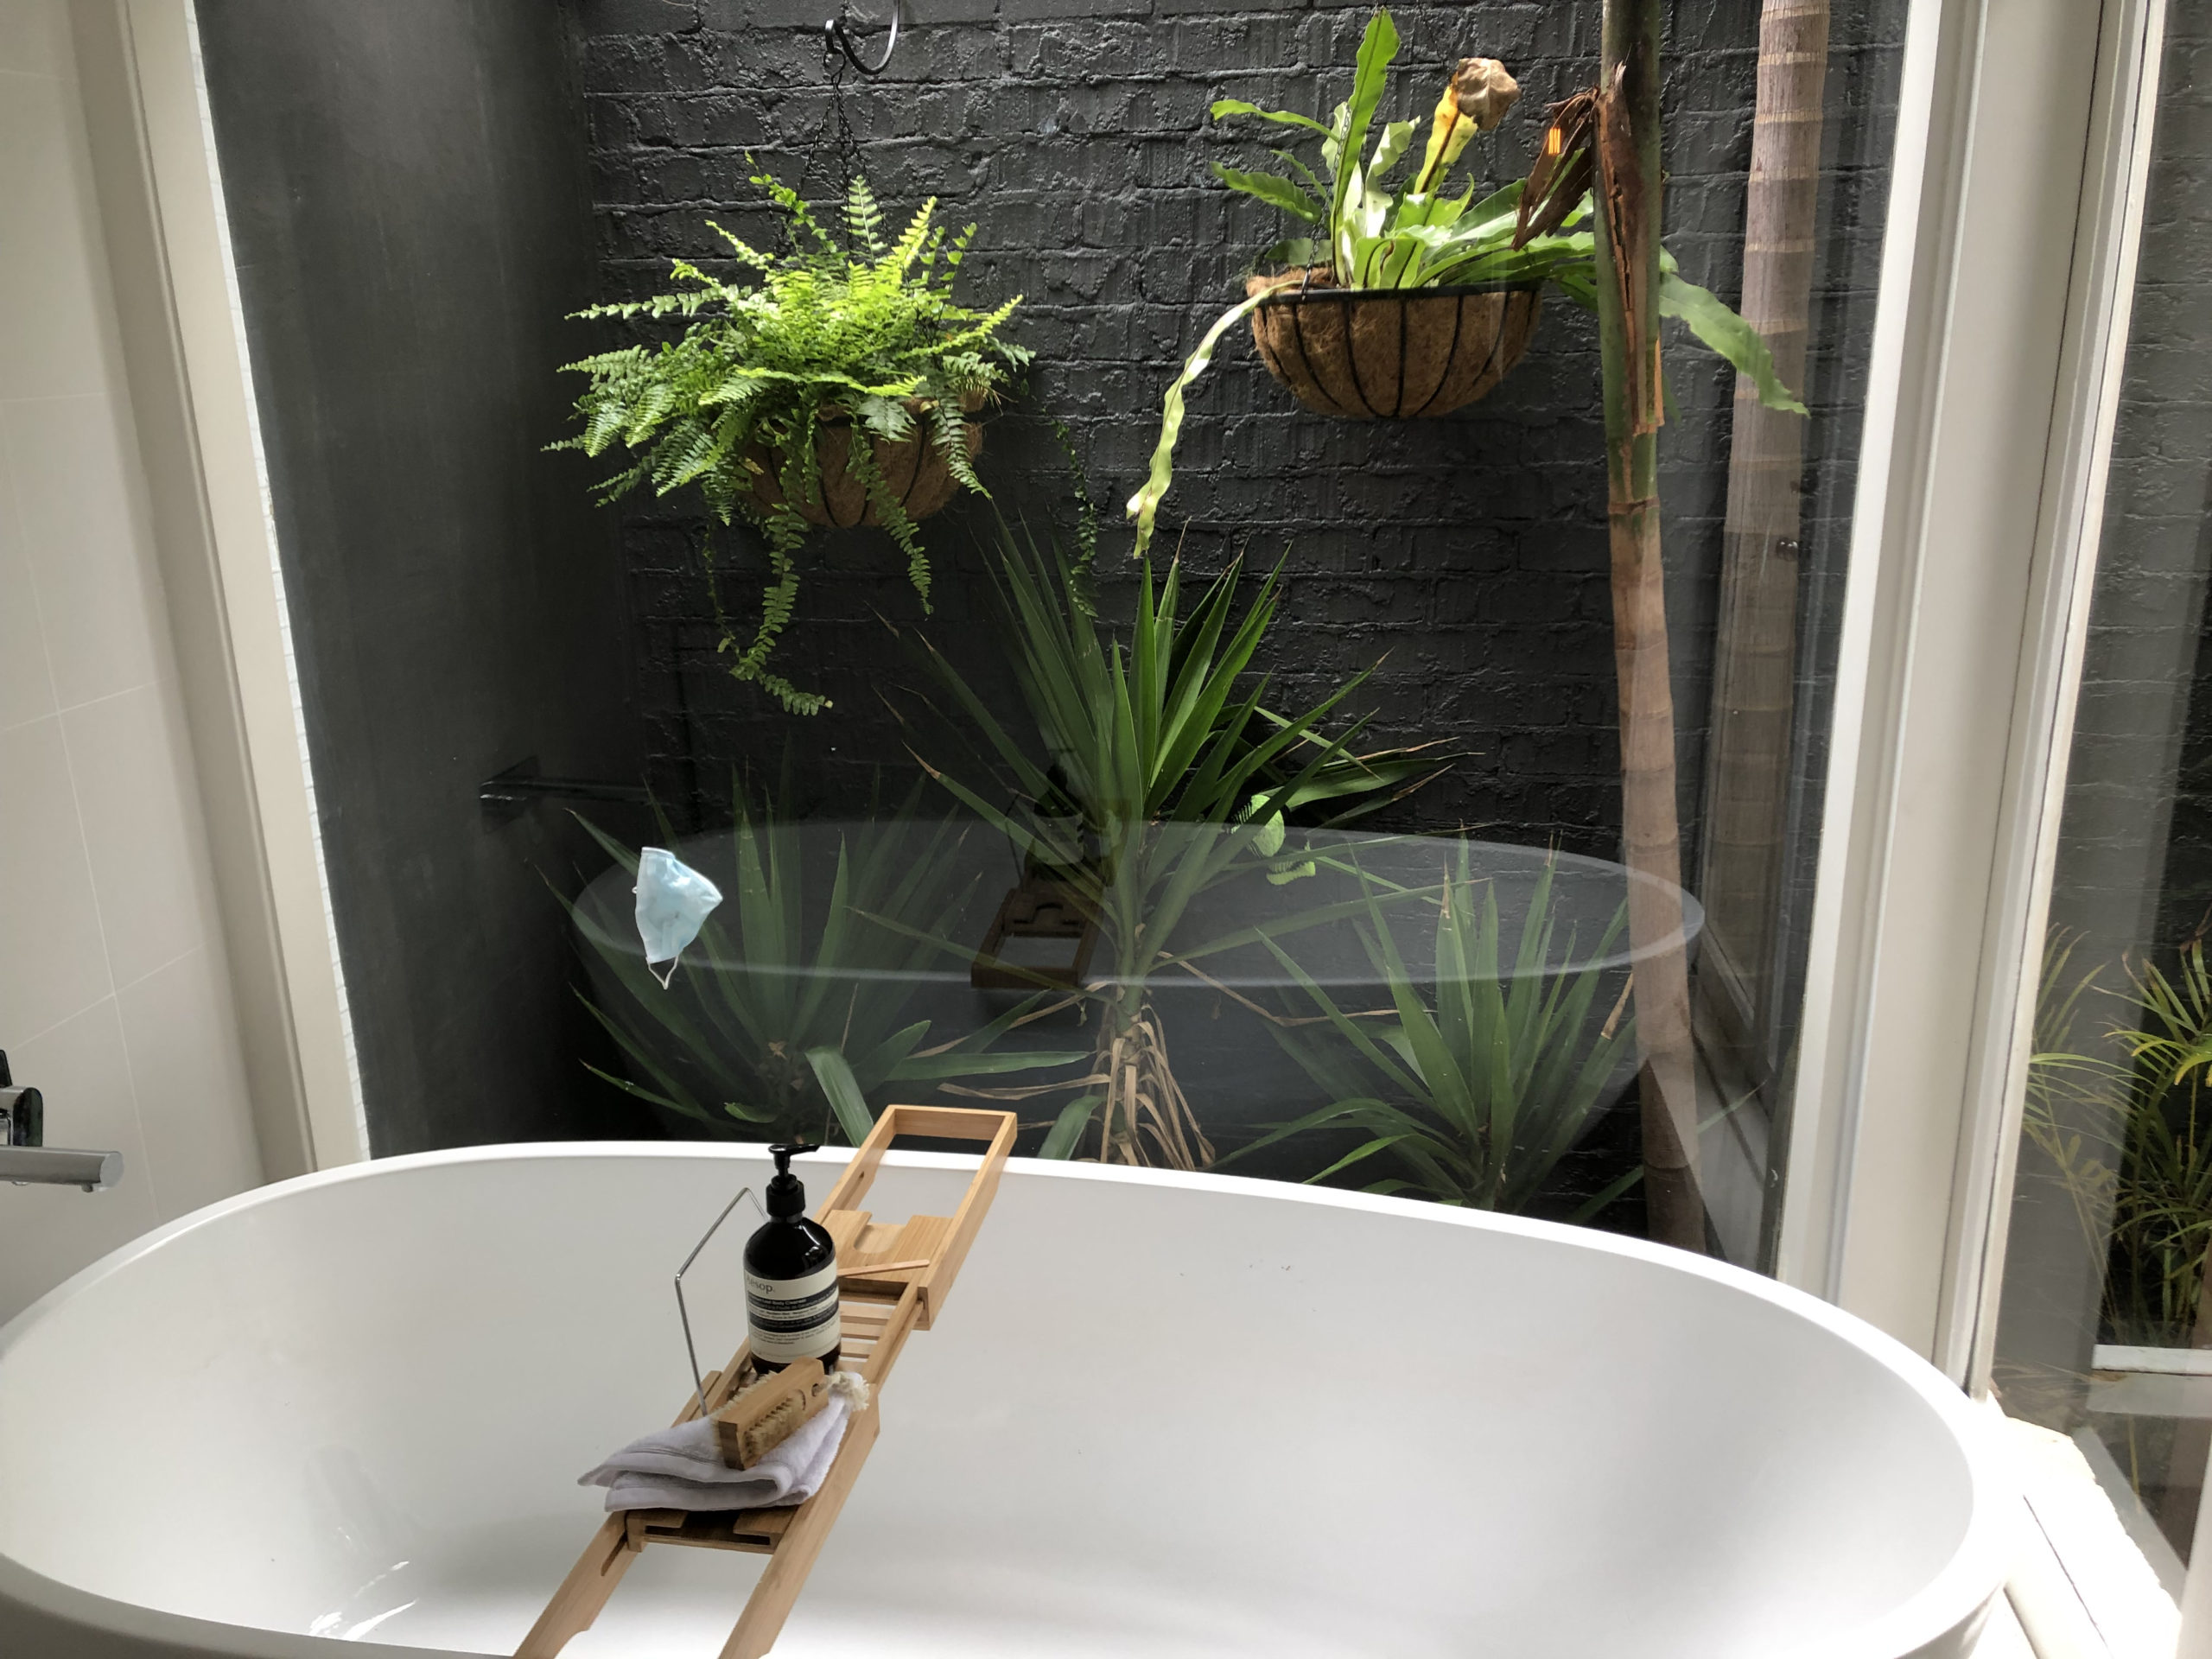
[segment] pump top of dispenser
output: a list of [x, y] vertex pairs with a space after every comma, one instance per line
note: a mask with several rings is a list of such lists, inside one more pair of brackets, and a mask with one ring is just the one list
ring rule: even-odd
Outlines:
[[766, 1185], [765, 1207], [770, 1217], [781, 1219], [803, 1214], [806, 1205], [804, 1186], [799, 1179], [790, 1171], [791, 1158], [820, 1149], [817, 1145], [797, 1143], [772, 1145], [769, 1149], [778, 1171]]

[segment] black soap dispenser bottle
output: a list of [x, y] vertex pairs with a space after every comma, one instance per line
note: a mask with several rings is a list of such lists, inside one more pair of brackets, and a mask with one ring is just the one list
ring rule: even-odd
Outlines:
[[826, 1374], [836, 1370], [842, 1337], [834, 1241], [827, 1230], [806, 1216], [804, 1184], [790, 1170], [791, 1157], [818, 1149], [804, 1144], [770, 1147], [778, 1171], [766, 1185], [765, 1207], [770, 1218], [753, 1234], [743, 1251], [751, 1358], [757, 1371], [773, 1373], [807, 1358], [819, 1358]]

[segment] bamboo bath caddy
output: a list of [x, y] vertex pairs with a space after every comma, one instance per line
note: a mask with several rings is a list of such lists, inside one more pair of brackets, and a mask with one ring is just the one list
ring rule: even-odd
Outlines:
[[[760, 1659], [771, 1650], [878, 1435], [880, 1390], [911, 1332], [931, 1327], [987, 1214], [1016, 1132], [1014, 1115], [994, 1110], [893, 1105], [886, 1109], [816, 1214], [835, 1241], [839, 1268], [842, 1369], [858, 1372], [869, 1385], [868, 1406], [851, 1417], [830, 1471], [815, 1496], [794, 1508], [711, 1512], [644, 1510], [610, 1514], [516, 1651], [514, 1659], [554, 1659], [571, 1638], [591, 1626], [639, 1553], [648, 1544], [674, 1544], [766, 1554], [769, 1560], [719, 1659]], [[914, 1216], [901, 1224], [880, 1224], [859, 1209], [893, 1141], [900, 1135], [988, 1142], [982, 1159], [953, 1217]], [[677, 1423], [724, 1411], [751, 1370], [748, 1347], [741, 1345], [725, 1369], [705, 1377], [702, 1395], [689, 1400]]]

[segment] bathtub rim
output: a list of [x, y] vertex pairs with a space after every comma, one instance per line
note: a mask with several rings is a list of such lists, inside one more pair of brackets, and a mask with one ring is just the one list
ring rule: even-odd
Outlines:
[[[1911, 1659], [1978, 1625], [2004, 1586], [2010, 1567], [2011, 1503], [2018, 1495], [1987, 1412], [1918, 1354], [1867, 1321], [1805, 1292], [1732, 1264], [1631, 1237], [1554, 1222], [1256, 1178], [1021, 1158], [1008, 1160], [1008, 1173], [1208, 1192], [1422, 1219], [1598, 1250], [1727, 1286], [1810, 1321], [1866, 1356], [1905, 1384], [1950, 1430], [1966, 1461], [1970, 1505], [1963, 1535], [1949, 1557], [1919, 1590], [1878, 1618], [1803, 1650], [1808, 1659], [1829, 1648]], [[373, 1159], [274, 1182], [216, 1202], [159, 1226], [86, 1266], [0, 1326], [0, 1375], [10, 1352], [74, 1296], [188, 1233], [245, 1211], [319, 1190], [429, 1167], [535, 1160], [702, 1159], [767, 1163], [766, 1143], [651, 1141], [503, 1142]], [[13, 1605], [121, 1640], [163, 1644], [178, 1655], [242, 1656], [242, 1659], [302, 1659], [327, 1651], [326, 1638], [201, 1619], [122, 1601], [48, 1578], [0, 1550], [0, 1606]], [[972, 1168], [972, 1155], [895, 1150], [885, 1155], [889, 1167]], [[447, 1650], [353, 1642], [351, 1651], [391, 1659], [443, 1659]], [[830, 1165], [849, 1160], [851, 1147], [824, 1147], [811, 1156]]]
[[[1587, 971], [1618, 972], [1670, 951], [1695, 951], [1705, 926], [1706, 909], [1697, 895], [1655, 874], [1602, 856], [1473, 836], [1319, 829], [1300, 833], [1337, 839], [1337, 843], [1462, 842], [1551, 862], [1560, 870], [1621, 876], [1625, 890], [1641, 886], [1668, 888], [1681, 910], [1681, 922], [1663, 937], [1639, 944], [1624, 938], [1612, 952], [1600, 957], [1547, 963], [1537, 976], [1568, 976]], [[590, 878], [569, 909], [569, 926], [596, 949], [645, 963], [644, 947], [625, 907], [625, 896], [635, 890], [621, 883], [628, 872], [617, 863]], [[686, 959], [693, 971], [741, 975], [756, 973], [790, 979], [830, 978], [842, 982], [886, 980], [958, 986], [969, 983], [969, 966], [963, 960], [942, 968], [885, 969], [845, 967], [824, 969], [810, 963], [756, 963], [718, 958], [702, 943], [686, 947]], [[803, 820], [779, 828], [825, 836], [885, 826], [895, 820], [834, 817]], [[670, 838], [670, 849], [681, 858], [706, 843], [726, 842], [731, 830], [725, 827]], [[1257, 977], [1230, 972], [1225, 981], [1245, 988], [1294, 988], [1294, 980], [1272, 975]], [[1380, 984], [1381, 977], [1356, 971], [1348, 976], [1323, 977], [1324, 986]], [[1094, 986], [1116, 982], [1102, 969], [1090, 977]], [[979, 818], [952, 820], [999, 835]], [[1502, 982], [1523, 976], [1510, 966], [1497, 976]], [[930, 820], [916, 819], [912, 827], [925, 827]]]

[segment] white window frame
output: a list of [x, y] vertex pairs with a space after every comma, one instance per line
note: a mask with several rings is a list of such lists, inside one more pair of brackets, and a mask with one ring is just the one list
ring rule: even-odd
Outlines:
[[[1916, 0], [1910, 15], [1846, 609], [1777, 1274], [1881, 1325], [1986, 1400], [2044, 940], [2130, 318], [2150, 156], [2166, 0]], [[2078, 1447], [2023, 1425], [2015, 1441], [2026, 1512], [1999, 1638], [2049, 1659], [2212, 1659], [2212, 1550], [2174, 1599]]]
[[1868, 1319], [1983, 1393], [2024, 1084], [2026, 1050], [2132, 293], [2164, 0], [1916, 0], [1910, 14], [1836, 693], [1835, 717], [1777, 1272]]
[[145, 463], [156, 540], [212, 853], [261, 1166], [273, 1179], [365, 1159], [369, 1145], [328, 893], [266, 473], [192, 0], [73, 0], [69, 11], [138, 447]]

